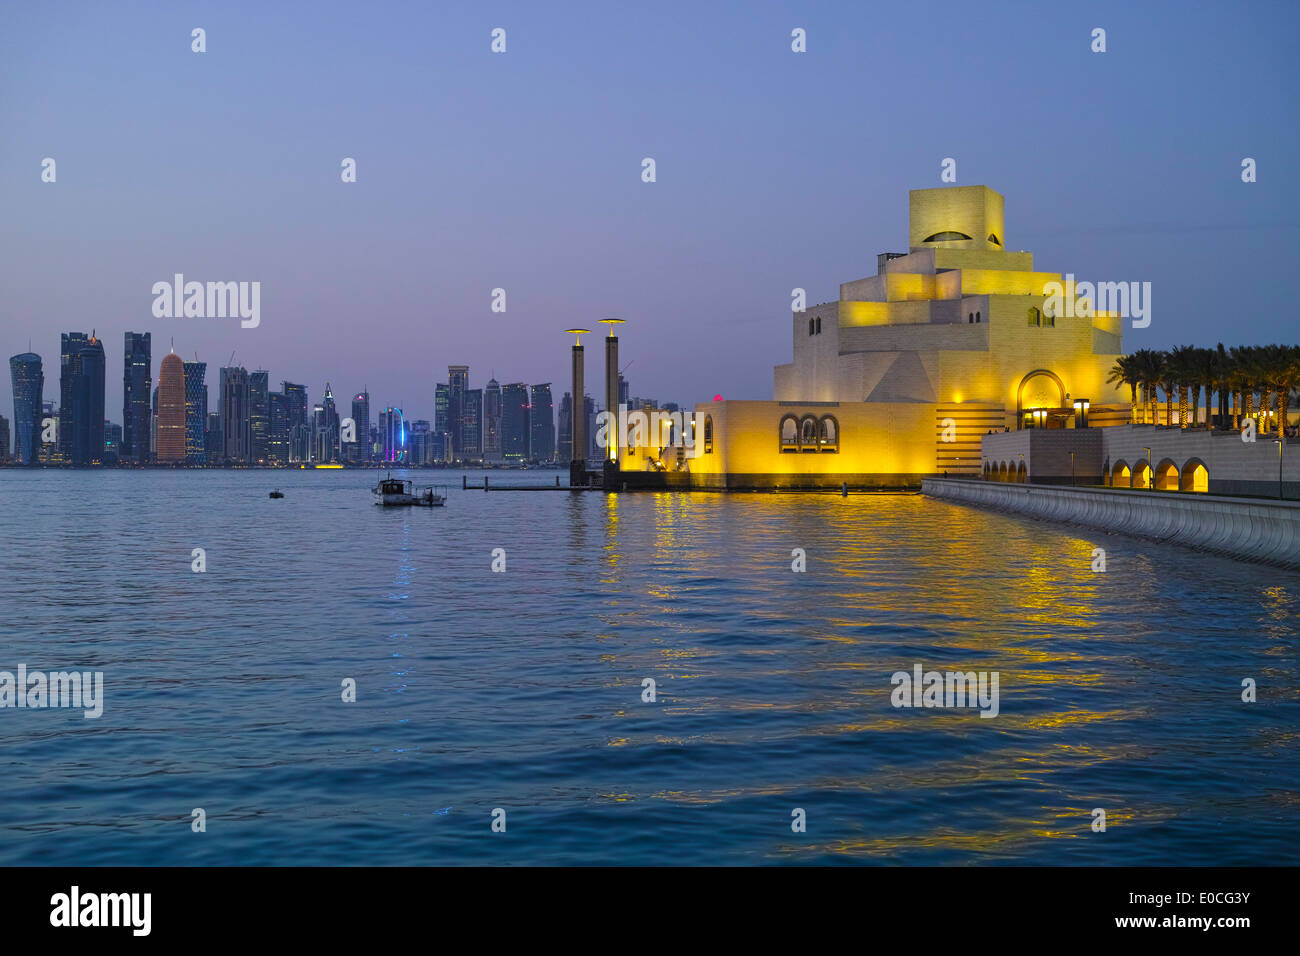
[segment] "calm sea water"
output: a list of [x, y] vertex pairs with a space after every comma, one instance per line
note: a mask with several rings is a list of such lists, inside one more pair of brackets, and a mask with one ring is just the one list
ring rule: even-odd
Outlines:
[[[71, 710], [0, 710], [0, 864], [1275, 864], [1300, 862], [1300, 576], [1164, 546], [983, 512], [912, 496], [596, 494], [460, 491], [460, 474], [414, 476], [454, 484], [445, 509], [377, 509], [370, 472], [32, 472], [0, 469], [0, 669], [102, 669], [107, 703], [98, 721]], [[981, 720], [975, 710], [893, 709], [889, 676], [919, 663], [928, 669], [1000, 672], [1001, 715]], [[1108, 573], [1092, 573], [1092, 548], [1107, 549]], [[791, 549], [807, 550], [807, 573], [791, 573]], [[1240, 701], [1245, 677], [1258, 681], [1258, 703]], [[207, 573], [191, 571], [191, 550], [206, 549]], [[1107, 810], [1107, 832], [1091, 831], [1093, 807]], [[191, 810], [206, 810], [207, 832], [191, 832]], [[792, 809], [805, 809], [807, 833], [791, 832]], [[506, 810], [506, 833], [490, 831], [493, 808]], [[657, 703], [641, 702], [645, 677], [657, 681]], [[356, 679], [358, 701], [341, 701], [343, 679]], [[505, 548], [506, 572], [491, 572], [492, 549]], [[553, 473], [530, 472], [511, 481], [553, 481]]]

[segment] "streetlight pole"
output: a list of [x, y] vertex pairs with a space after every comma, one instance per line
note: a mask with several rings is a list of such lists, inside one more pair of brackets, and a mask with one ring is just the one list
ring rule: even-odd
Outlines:
[[1278, 497], [1280, 501], [1283, 497], [1283, 443], [1281, 438], [1274, 440], [1278, 447], [1278, 459], [1279, 463], [1278, 480]]
[[1075, 452], [1072, 450], [1070, 453], [1072, 468], [1072, 487], [1076, 484], [1075, 475]]
[[1143, 450], [1147, 453], [1148, 475], [1148, 490], [1151, 490], [1154, 486], [1154, 476], [1151, 464], [1151, 448], [1143, 445]]

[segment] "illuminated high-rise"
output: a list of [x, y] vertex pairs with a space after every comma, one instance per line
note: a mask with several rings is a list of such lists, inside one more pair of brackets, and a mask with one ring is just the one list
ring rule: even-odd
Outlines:
[[511, 383], [502, 387], [502, 453], [504, 461], [516, 464], [526, 463], [530, 458], [529, 398], [527, 386], [523, 383]]
[[492, 378], [484, 390], [483, 409], [483, 461], [490, 463], [502, 462], [501, 426], [502, 420], [502, 397], [501, 388], [496, 379]]
[[159, 464], [169, 463], [174, 464], [184, 462], [186, 455], [186, 400], [183, 361], [173, 352], [165, 356], [160, 364], [156, 443], [156, 459]]
[[103, 461], [104, 438], [105, 356], [102, 343], [92, 333], [89, 338], [82, 333], [64, 333], [62, 337], [60, 390], [61, 394], [58, 435], [60, 449], [65, 460], [75, 465], [99, 464]]
[[382, 461], [388, 465], [407, 461], [407, 441], [402, 410], [389, 406], [379, 413], [379, 427], [382, 446]]
[[208, 410], [208, 390], [205, 383], [206, 363], [197, 361], [182, 364], [185, 386], [185, 422], [186, 436], [185, 459], [187, 465], [202, 465], [206, 463], [206, 437], [205, 433]]
[[290, 463], [304, 463], [310, 459], [310, 422], [308, 416], [308, 399], [305, 385], [283, 381], [281, 390], [286, 397], [288, 418], [289, 458]]
[[241, 367], [224, 367], [219, 370], [220, 380], [219, 410], [222, 436], [223, 460], [233, 463], [246, 464], [251, 460], [250, 388], [248, 371]]
[[529, 407], [530, 439], [530, 459], [539, 462], [552, 462], [555, 458], [555, 434], [553, 402], [550, 382], [532, 386]]
[[33, 465], [38, 462], [41, 442], [41, 426], [44, 378], [40, 356], [30, 352], [11, 356], [10, 366], [14, 411], [14, 438], [11, 456], [15, 463]]
[[119, 450], [119, 459], [126, 462], [143, 463], [149, 460], [150, 397], [152, 387], [151, 372], [151, 333], [125, 332], [124, 357], [122, 442]]
[[265, 463], [268, 456], [269, 430], [269, 409], [268, 405], [269, 383], [269, 373], [263, 369], [249, 373], [249, 413], [251, 442], [250, 459], [256, 463]]

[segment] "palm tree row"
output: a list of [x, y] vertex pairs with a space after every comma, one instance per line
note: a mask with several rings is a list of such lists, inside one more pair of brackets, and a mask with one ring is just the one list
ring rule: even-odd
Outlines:
[[[1220, 342], [1215, 349], [1181, 345], [1167, 351], [1142, 349], [1118, 359], [1109, 374], [1108, 383], [1129, 386], [1133, 423], [1174, 424], [1173, 403], [1178, 402], [1177, 422], [1181, 428], [1197, 427], [1198, 411], [1204, 391], [1204, 414], [1199, 427], [1239, 430], [1245, 419], [1255, 419], [1259, 434], [1278, 433], [1287, 425], [1293, 394], [1300, 383], [1300, 346], [1275, 345], [1226, 347]], [[1165, 409], [1161, 417], [1158, 405], [1158, 393], [1163, 393]]]

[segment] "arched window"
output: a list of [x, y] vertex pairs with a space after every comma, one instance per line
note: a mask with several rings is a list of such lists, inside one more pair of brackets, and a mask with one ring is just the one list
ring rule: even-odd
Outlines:
[[839, 432], [837, 420], [833, 416], [827, 415], [821, 418], [819, 424], [819, 450], [825, 452], [838, 452], [838, 436]]
[[810, 317], [808, 321], [808, 333], [811, 337], [814, 334], [815, 324], [814, 318]]
[[981, 323], [982, 319], [982, 313], [979, 311], [977, 311], [975, 317], [976, 324]]
[[818, 451], [818, 427], [817, 420], [810, 414], [801, 419], [799, 426], [799, 442], [801, 451], [814, 452]]
[[944, 231], [932, 235], [923, 240], [923, 242], [940, 242], [966, 240], [970, 240], [972, 237], [966, 234], [955, 231]]
[[799, 428], [797, 418], [793, 415], [786, 415], [780, 420], [779, 429], [780, 452], [797, 452], [799, 445]]
[[821, 334], [822, 329], [821, 328], [821, 318], [819, 315], [816, 319], [816, 334]]
[[708, 454], [713, 453], [713, 424], [711, 415], [706, 415], [704, 423], [704, 446], [703, 453]]
[[1036, 307], [1031, 307], [1028, 311], [1028, 326], [1033, 327], [1040, 327], [1043, 323], [1043, 314], [1041, 310]]
[[968, 313], [968, 324], [974, 324], [974, 313]]

